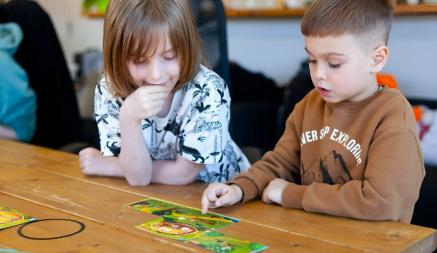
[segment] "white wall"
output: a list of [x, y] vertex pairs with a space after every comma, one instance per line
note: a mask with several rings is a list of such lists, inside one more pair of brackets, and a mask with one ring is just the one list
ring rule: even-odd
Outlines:
[[34, 0], [39, 3], [50, 16], [53, 22], [65, 54], [70, 69], [72, 74], [75, 73], [77, 67], [73, 61], [73, 56], [75, 52], [80, 52], [90, 48], [102, 49], [103, 27], [103, 18], [89, 18], [81, 15], [82, 0]]
[[228, 48], [230, 60], [235, 61], [251, 70], [262, 72], [269, 77], [272, 78], [280, 85], [284, 84], [289, 81], [299, 68], [300, 62], [304, 60], [306, 56], [304, 49], [304, 41], [301, 35], [299, 19], [232, 19], [228, 21]]
[[[280, 19], [228, 19], [228, 42], [230, 59], [236, 61], [251, 71], [261, 71], [267, 76], [272, 78], [279, 84], [287, 83], [296, 72], [299, 67], [301, 61], [305, 59], [304, 44], [300, 31], [300, 18], [284, 18]], [[391, 51], [388, 64], [384, 70], [396, 75], [401, 89], [408, 96], [437, 99], [437, 81], [433, 74], [437, 72], [437, 26], [437, 15], [432, 16], [395, 17], [389, 44]], [[81, 16], [81, 10], [82, 0], [36, 0], [51, 16], [60, 39], [70, 67], [73, 73], [75, 69], [73, 62], [73, 54], [78, 51], [82, 51], [88, 48], [102, 48], [103, 26], [103, 19], [93, 19]]]
[[385, 70], [396, 75], [401, 89], [405, 94], [415, 97], [432, 98], [437, 99], [437, 79], [435, 74], [437, 73], [437, 16], [429, 16], [427, 17], [399, 17], [395, 19], [389, 44], [391, 52], [388, 64]]
[[[300, 31], [300, 18], [284, 18], [280, 19], [228, 19], [228, 38], [230, 59], [236, 61], [250, 70], [262, 72], [280, 84], [287, 83], [294, 75], [300, 66], [300, 62], [305, 59], [306, 55], [304, 51], [304, 41]], [[411, 16], [409, 17], [396, 17], [393, 23], [389, 46], [391, 51], [388, 64], [383, 71], [395, 74], [401, 89], [407, 96], [437, 99], [437, 79], [434, 75], [437, 71], [437, 16]]]

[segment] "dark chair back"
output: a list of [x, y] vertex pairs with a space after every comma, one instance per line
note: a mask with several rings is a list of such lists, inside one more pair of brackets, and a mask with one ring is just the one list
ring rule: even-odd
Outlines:
[[15, 55], [16, 60], [28, 74], [30, 86], [34, 89], [37, 97], [37, 125], [35, 135], [31, 143], [52, 148], [57, 148], [71, 142], [80, 141], [81, 137], [81, 123], [73, 83], [64, 56], [61, 46], [50, 18], [46, 12], [35, 1], [23, 0], [13, 0], [1, 5], [0, 6], [0, 22], [6, 22], [10, 21], [18, 23], [21, 27], [24, 35], [23, 40]]
[[[437, 229], [437, 166], [433, 165], [425, 164], [426, 175], [422, 184], [418, 201], [416, 203], [414, 212], [411, 223], [417, 225], [429, 227]], [[410, 103], [413, 105], [425, 105], [430, 108], [437, 110], [437, 101], [433, 100], [419, 99], [415, 99], [409, 98]]]
[[229, 65], [226, 28], [226, 17], [223, 4], [221, 0], [192, 0], [192, 5], [198, 28], [201, 37], [203, 41], [207, 60], [213, 70], [223, 78], [228, 85], [230, 85]]
[[[264, 149], [273, 147], [275, 140], [277, 117], [277, 104], [281, 99], [273, 99], [273, 103], [267, 98], [276, 97], [277, 90], [273, 81], [269, 80], [263, 76], [249, 72], [235, 64], [230, 64], [228, 56], [226, 18], [225, 9], [222, 0], [192, 0], [192, 4], [200, 35], [203, 41], [207, 60], [213, 70], [221, 76], [228, 85], [232, 100], [231, 122], [229, 127], [232, 137], [237, 144], [241, 146], [245, 146], [258, 147]], [[265, 133], [260, 136], [260, 132]], [[257, 134], [257, 138], [252, 137]]]

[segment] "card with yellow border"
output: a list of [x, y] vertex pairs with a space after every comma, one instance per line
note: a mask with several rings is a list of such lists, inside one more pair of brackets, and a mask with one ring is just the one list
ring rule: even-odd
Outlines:
[[0, 207], [0, 229], [4, 229], [10, 227], [18, 225], [35, 220], [35, 218], [29, 216], [21, 213], [15, 210], [4, 207]]

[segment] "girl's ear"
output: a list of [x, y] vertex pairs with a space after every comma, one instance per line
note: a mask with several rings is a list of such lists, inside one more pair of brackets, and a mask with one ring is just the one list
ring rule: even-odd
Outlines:
[[371, 72], [373, 73], [377, 73], [381, 71], [382, 69], [386, 64], [388, 59], [388, 55], [389, 51], [387, 46], [383, 45], [385, 46], [379, 46], [375, 49], [374, 49], [372, 53], [371, 66]]

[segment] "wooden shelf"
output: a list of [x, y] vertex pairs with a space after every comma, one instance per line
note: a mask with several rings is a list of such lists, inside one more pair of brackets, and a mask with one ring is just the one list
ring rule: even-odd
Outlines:
[[96, 12], [91, 12], [89, 11], [85, 12], [86, 11], [82, 12], [82, 16], [90, 18], [102, 18], [104, 17], [104, 13]]
[[302, 17], [305, 11], [305, 8], [280, 8], [258, 9], [236, 9], [226, 8], [226, 16], [229, 18], [244, 18], [259, 17], [263, 18], [288, 17]]
[[[305, 11], [305, 8], [293, 8], [279, 7], [281, 8], [257, 9], [240, 9], [226, 8], [226, 14], [228, 18], [270, 18], [293, 17], [302, 17]], [[427, 5], [422, 4], [418, 5], [400, 5], [396, 6], [395, 11], [395, 15], [400, 16], [428, 15], [437, 15], [437, 5]]]
[[[302, 17], [305, 11], [305, 8], [291, 8], [283, 7], [263, 9], [237, 9], [226, 7], [226, 14], [228, 18], [272, 18], [295, 17], [299, 18]], [[434, 5], [428, 4], [429, 5], [422, 4], [418, 5], [400, 5], [396, 6], [395, 11], [395, 15], [400, 16], [430, 15], [437, 15], [437, 4]], [[83, 15], [92, 18], [100, 18], [104, 16], [104, 13], [88, 12], [84, 12]]]
[[411, 15], [437, 15], [437, 4], [431, 5], [433, 4], [424, 5], [426, 4], [420, 4], [415, 6], [409, 5], [398, 5], [395, 10], [395, 14], [400, 16]]

